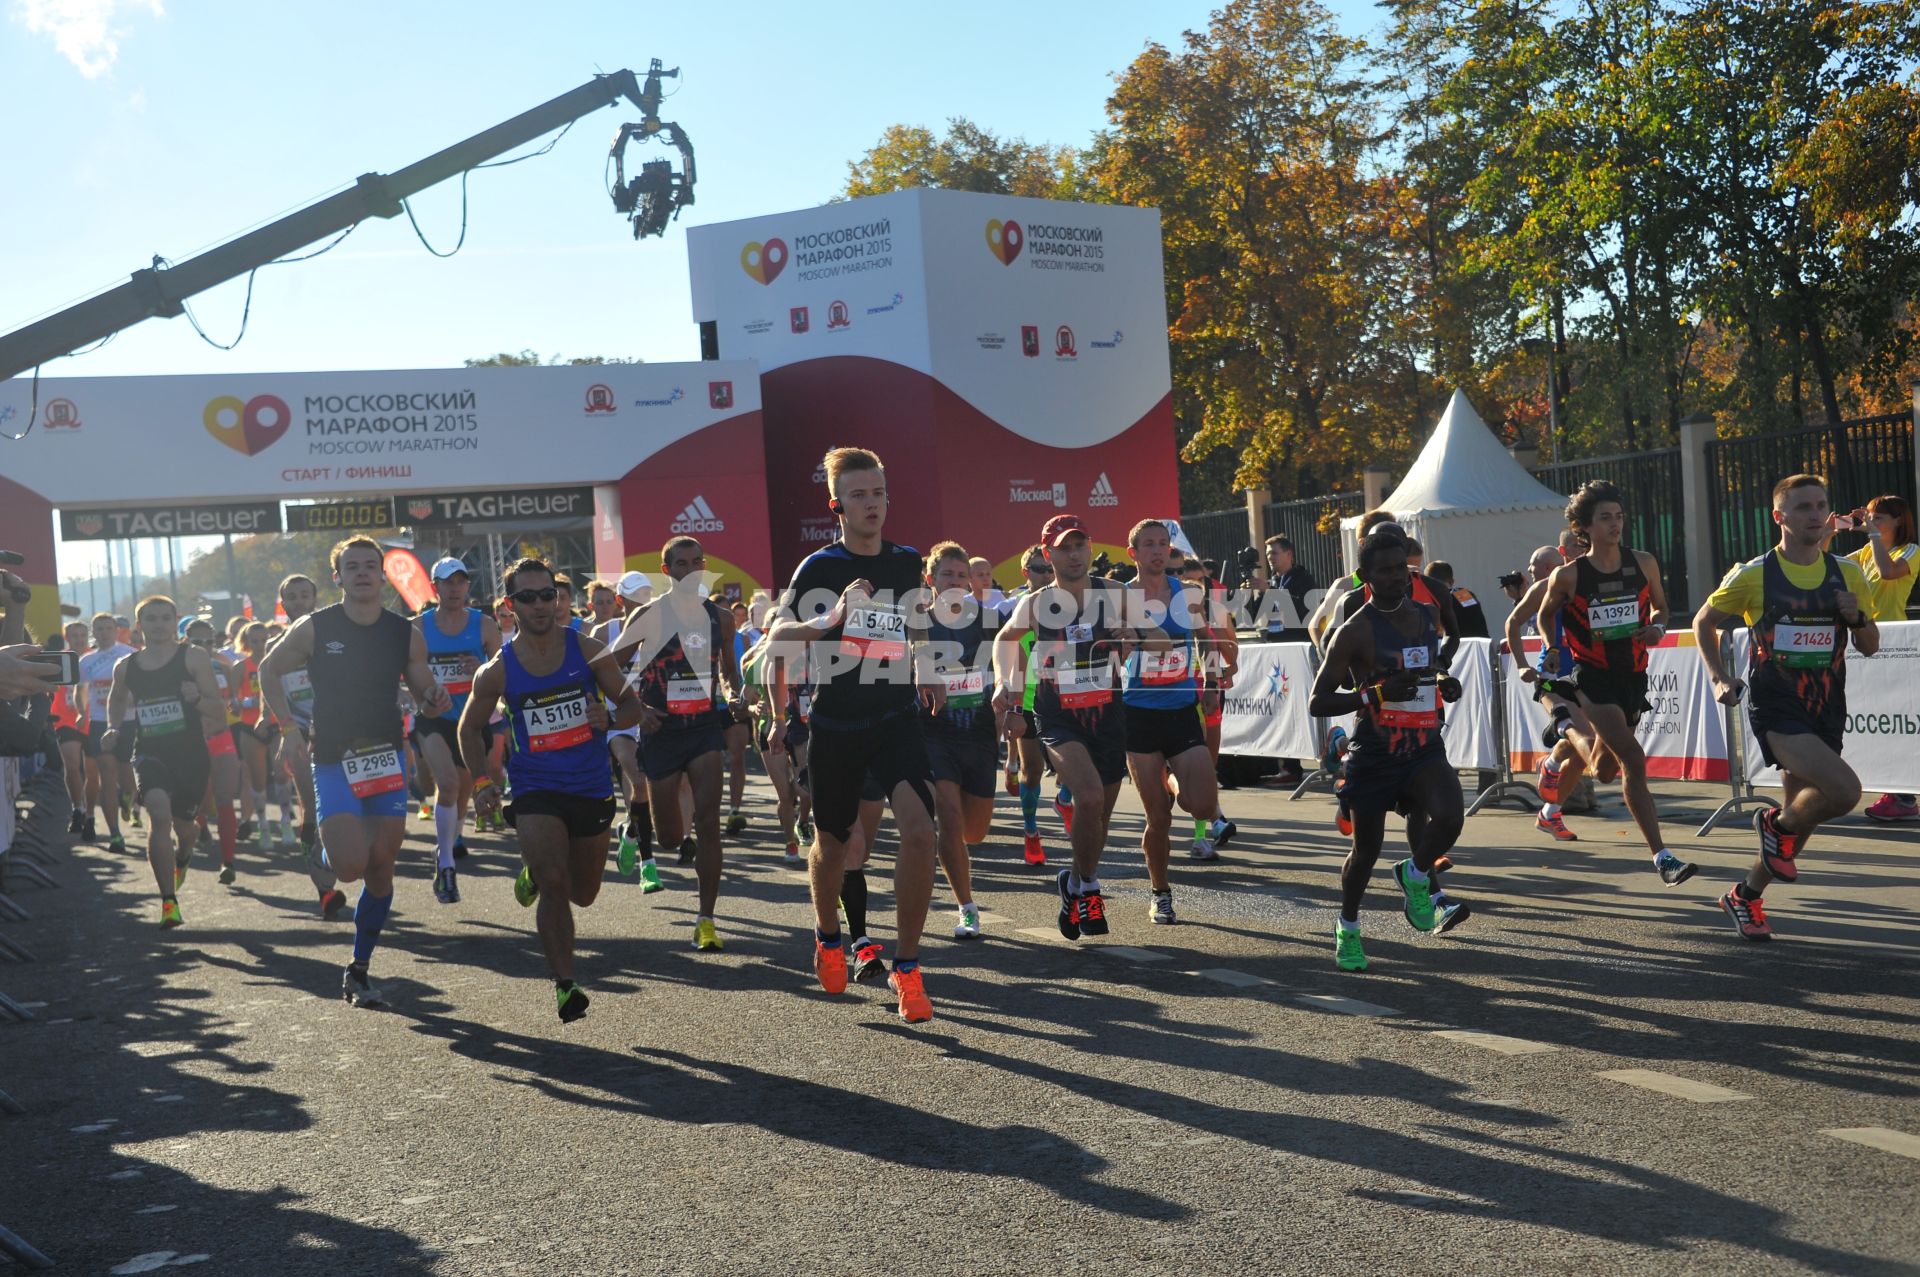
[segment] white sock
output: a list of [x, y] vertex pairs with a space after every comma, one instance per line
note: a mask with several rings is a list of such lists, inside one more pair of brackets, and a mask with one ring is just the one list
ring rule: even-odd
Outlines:
[[458, 809], [451, 805], [442, 806], [436, 804], [434, 810], [437, 850], [437, 867], [443, 869], [453, 867], [453, 844], [459, 830]]
[[1103, 890], [1098, 878], [1081, 880], [1080, 894], [1100, 894]]
[[1652, 853], [1654, 861], [1657, 863], [1663, 858], [1671, 855], [1670, 851], [1663, 847]]
[[1345, 934], [1359, 934], [1360, 926], [1358, 919], [1350, 920], [1341, 915], [1337, 915], [1336, 922], [1338, 932]]
[[1409, 860], [1406, 870], [1406, 879], [1410, 882], [1416, 884], [1425, 884], [1428, 880], [1428, 875], [1419, 870], [1416, 864]]
[[1562, 809], [1560, 803], [1545, 803], [1541, 809], [1540, 816], [1550, 819], [1562, 815]]

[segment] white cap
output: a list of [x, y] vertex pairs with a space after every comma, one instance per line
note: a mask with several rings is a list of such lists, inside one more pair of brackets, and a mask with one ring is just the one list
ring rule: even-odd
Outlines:
[[643, 594], [652, 590], [652, 583], [644, 573], [637, 571], [628, 571], [619, 580], [615, 592], [622, 598], [637, 601], [642, 598]]
[[432, 580], [436, 582], [445, 580], [455, 573], [470, 574], [466, 565], [460, 559], [451, 557], [443, 557], [433, 565], [430, 575]]

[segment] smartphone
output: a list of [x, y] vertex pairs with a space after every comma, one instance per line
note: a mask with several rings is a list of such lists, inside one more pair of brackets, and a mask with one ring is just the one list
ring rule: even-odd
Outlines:
[[78, 654], [69, 650], [43, 651], [33, 654], [29, 659], [59, 666], [59, 674], [56, 680], [57, 685], [72, 686], [79, 682]]

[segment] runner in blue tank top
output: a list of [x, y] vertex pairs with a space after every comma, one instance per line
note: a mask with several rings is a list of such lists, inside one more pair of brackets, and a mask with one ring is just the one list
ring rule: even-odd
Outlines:
[[[1441, 739], [1442, 704], [1458, 700], [1461, 685], [1439, 667], [1440, 636], [1432, 610], [1410, 601], [1406, 538], [1397, 532], [1374, 532], [1362, 543], [1359, 568], [1372, 597], [1353, 617], [1338, 628], [1313, 686], [1308, 712], [1317, 717], [1330, 718], [1358, 712], [1343, 795], [1353, 821], [1352, 848], [1342, 869], [1342, 903], [1336, 930], [1336, 962], [1343, 970], [1364, 971], [1368, 965], [1360, 942], [1358, 908], [1383, 845], [1386, 814], [1396, 807], [1425, 815], [1425, 825], [1411, 857], [1396, 864], [1394, 874], [1405, 895], [1405, 917], [1417, 931], [1436, 930], [1434, 867], [1460, 836], [1463, 818], [1461, 789]], [[1438, 929], [1443, 931], [1468, 916], [1465, 903], [1449, 902]]]
[[[508, 814], [525, 863], [514, 884], [515, 897], [524, 908], [538, 899], [537, 929], [554, 979], [559, 1019], [568, 1023], [586, 1014], [588, 997], [574, 982], [572, 906], [591, 906], [601, 886], [615, 804], [606, 748], [606, 731], [642, 724], [642, 707], [614, 661], [600, 659], [602, 644], [562, 624], [550, 567], [538, 559], [521, 559], [505, 574], [504, 586], [517, 618], [516, 636], [476, 673], [459, 724], [460, 747], [470, 769], [483, 772], [488, 751], [483, 729], [504, 698], [513, 746], [507, 764], [515, 799]], [[479, 811], [490, 818], [501, 806], [498, 788], [486, 787], [475, 796]]]
[[[497, 624], [480, 609], [467, 607], [471, 579], [463, 561], [450, 557], [437, 560], [431, 572], [438, 605], [423, 611], [415, 622], [426, 643], [430, 670], [452, 698], [452, 710], [445, 715], [416, 714], [413, 735], [423, 762], [432, 774], [435, 791], [434, 815], [437, 858], [434, 895], [443, 904], [460, 900], [453, 863], [468, 854], [461, 832], [474, 787], [474, 773], [462, 763], [455, 733], [477, 670], [500, 649], [501, 638]], [[491, 752], [491, 731], [483, 724], [482, 737]]]

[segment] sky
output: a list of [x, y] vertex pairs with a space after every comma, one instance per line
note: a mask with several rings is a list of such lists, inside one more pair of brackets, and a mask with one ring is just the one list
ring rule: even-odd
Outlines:
[[[46, 376], [444, 367], [503, 350], [677, 361], [699, 358], [688, 298], [684, 227], [820, 204], [842, 188], [847, 166], [895, 122], [941, 128], [951, 115], [1029, 141], [1082, 145], [1101, 125], [1114, 76], [1151, 42], [1174, 45], [1211, 12], [1206, 0], [1117, 0], [1089, 9], [930, 4], [857, 6], [714, 0], [690, 6], [561, 0], [547, 4], [344, 0], [297, 6], [234, 0], [0, 0], [0, 86], [10, 183], [0, 210], [0, 333], [117, 283], [159, 254], [176, 261], [340, 188], [364, 171], [390, 172], [581, 84], [597, 71], [644, 70], [650, 56], [684, 69], [661, 112], [687, 129], [698, 155], [697, 202], [663, 238], [636, 243], [604, 192], [605, 152], [619, 124], [639, 113], [625, 105], [584, 118], [547, 156], [471, 177], [464, 248], [444, 261], [424, 249], [405, 218], [367, 223], [325, 257], [260, 272], [245, 340], [228, 353], [203, 343], [184, 319], [145, 321], [93, 353], [47, 365]], [[423, 235], [443, 252], [459, 237], [462, 198], [454, 180], [412, 201]], [[193, 310], [211, 337], [230, 342], [239, 324], [245, 285], [237, 280], [194, 299]], [[1367, 0], [1329, 0], [1346, 34], [1375, 34], [1382, 18]], [[61, 545], [62, 578], [98, 570], [96, 543]]]

